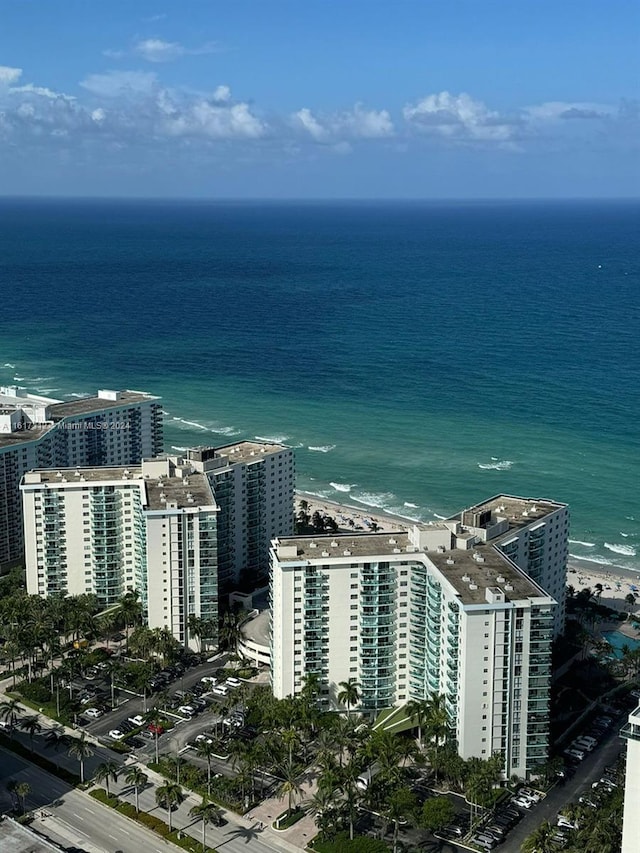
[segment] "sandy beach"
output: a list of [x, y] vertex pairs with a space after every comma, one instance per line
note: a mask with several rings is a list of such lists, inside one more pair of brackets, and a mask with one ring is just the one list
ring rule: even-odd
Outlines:
[[[630, 613], [640, 613], [640, 576], [632, 571], [617, 567], [597, 564], [570, 558], [568, 564], [567, 585], [572, 586], [576, 593], [585, 588], [590, 588], [602, 604], [628, 613], [628, 605], [624, 598], [631, 593], [637, 595], [637, 601]], [[351, 533], [355, 531], [364, 532], [373, 530], [386, 531], [405, 531], [415, 522], [407, 519], [382, 512], [332, 501], [299, 491], [296, 495], [296, 513], [300, 510], [301, 501], [306, 501], [309, 515], [317, 511], [322, 515], [334, 518], [338, 525], [340, 532]], [[598, 596], [595, 588], [598, 584], [602, 585], [602, 593]]]

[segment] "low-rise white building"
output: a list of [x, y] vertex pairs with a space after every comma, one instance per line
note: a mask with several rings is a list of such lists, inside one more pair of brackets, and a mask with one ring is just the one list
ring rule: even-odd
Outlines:
[[341, 682], [353, 680], [360, 685], [360, 710], [376, 715], [380, 710], [443, 693], [461, 756], [488, 757], [498, 751], [505, 755], [505, 775], [526, 776], [548, 757], [552, 631], [556, 602], [496, 547], [483, 541], [456, 520], [412, 528], [408, 533], [384, 534], [379, 533], [279, 539], [273, 542], [271, 590], [272, 622], [271, 654], [273, 691], [278, 699], [299, 693], [308, 674], [318, 675], [324, 707], [336, 707]]

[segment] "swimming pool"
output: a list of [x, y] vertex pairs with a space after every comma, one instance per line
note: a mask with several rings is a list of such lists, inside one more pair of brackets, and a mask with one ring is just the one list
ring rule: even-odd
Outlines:
[[611, 631], [609, 632], [603, 632], [602, 636], [613, 648], [615, 657], [620, 660], [623, 655], [622, 650], [626, 645], [630, 650], [634, 650], [640, 648], [640, 639], [629, 638], [619, 631]]

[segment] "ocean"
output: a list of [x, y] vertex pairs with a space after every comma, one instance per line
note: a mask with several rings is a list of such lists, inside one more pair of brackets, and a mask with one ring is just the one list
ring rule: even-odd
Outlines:
[[640, 570], [639, 442], [640, 428], [640, 266], [638, 250], [640, 202], [259, 202], [30, 200], [0, 199], [0, 383], [63, 399], [94, 393], [100, 388], [134, 388], [160, 395], [164, 400], [166, 451], [251, 437], [281, 441], [296, 448], [299, 488], [323, 497], [423, 520], [438, 519], [500, 492], [568, 502], [572, 512], [571, 553], [582, 560]]

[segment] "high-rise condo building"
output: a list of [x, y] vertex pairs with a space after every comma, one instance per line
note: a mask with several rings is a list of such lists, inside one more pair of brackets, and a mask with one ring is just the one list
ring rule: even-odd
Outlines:
[[407, 533], [375, 533], [277, 539], [272, 546], [271, 604], [272, 608], [271, 660], [273, 693], [280, 698], [300, 693], [306, 675], [317, 674], [325, 707], [336, 707], [341, 682], [355, 680], [360, 686], [360, 709], [375, 716], [381, 710], [443, 693], [461, 756], [487, 757], [498, 751], [505, 755], [505, 775], [527, 776], [548, 757], [551, 653], [556, 601], [528, 576], [503, 551], [456, 520], [413, 528]]
[[640, 812], [638, 808], [640, 801], [640, 705], [634, 711], [629, 714], [627, 722], [620, 732], [621, 736], [627, 740], [626, 765], [622, 841], [621, 853], [637, 853], [640, 836]]
[[564, 632], [569, 525], [569, 510], [566, 504], [545, 500], [535, 500], [505, 495], [498, 495], [455, 516], [450, 520], [459, 521], [466, 530], [480, 541], [491, 543], [512, 560], [533, 580], [549, 594], [558, 604], [554, 616], [554, 639]]
[[200, 466], [207, 475], [220, 510], [218, 538], [218, 558], [220, 585], [222, 592], [228, 592], [245, 581], [253, 589], [262, 580], [266, 585], [269, 571], [269, 549], [271, 540], [277, 536], [292, 535], [294, 528], [295, 460], [293, 450], [282, 445], [244, 441], [217, 448], [195, 448], [187, 451], [187, 458]]
[[2, 387], [0, 391], [0, 571], [22, 562], [24, 554], [22, 511], [19, 484], [24, 472], [36, 468], [139, 464], [142, 458], [155, 456], [162, 451], [162, 408], [159, 398], [137, 391], [99, 391], [96, 397], [79, 398], [69, 403], [29, 394], [14, 387]]
[[228, 592], [239, 577], [260, 579], [268, 562], [269, 537], [291, 533], [293, 522], [293, 451], [282, 446], [242, 442], [225, 448], [196, 448], [181, 456], [159, 457], [134, 466], [47, 469], [26, 472], [22, 484], [28, 592], [41, 595], [93, 593], [105, 608], [129, 590], [139, 590], [150, 627], [169, 627], [180, 643], [198, 646], [198, 639], [189, 630], [189, 617], [193, 615], [207, 624], [207, 632], [202, 638], [209, 646], [216, 643], [219, 595]]
[[46, 596], [56, 593], [72, 595], [95, 593], [102, 608], [114, 604], [126, 591], [138, 590], [150, 627], [168, 627], [180, 642], [193, 645], [196, 638], [190, 636], [188, 628], [189, 615], [194, 615], [209, 625], [204, 640], [214, 644], [217, 636], [218, 596], [216, 522], [218, 511], [206, 476], [178, 457], [144, 461], [139, 468], [79, 468], [28, 472], [22, 480], [28, 593]]

